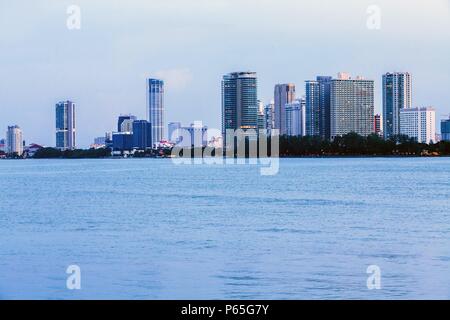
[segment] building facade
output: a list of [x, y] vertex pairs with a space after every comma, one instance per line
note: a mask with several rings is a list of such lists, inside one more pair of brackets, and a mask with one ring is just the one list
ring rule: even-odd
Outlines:
[[22, 155], [24, 150], [23, 147], [23, 135], [22, 131], [19, 126], [15, 125], [13, 126], [8, 126], [7, 132], [6, 145], [6, 153], [11, 154], [16, 154], [20, 157]]
[[287, 130], [286, 134], [289, 136], [306, 136], [306, 109], [305, 111], [306, 102], [304, 98], [298, 99], [291, 103], [286, 104], [285, 108], [286, 112], [286, 130]]
[[394, 73], [388, 73], [384, 74], [382, 79], [383, 95], [383, 125], [384, 137], [387, 138], [400, 134], [400, 111], [405, 108], [412, 108], [412, 86], [411, 75], [406, 72], [396, 72]]
[[296, 98], [296, 92], [295, 85], [291, 83], [287, 84], [277, 84], [274, 89], [274, 121], [275, 129], [279, 129], [280, 135], [286, 135], [287, 133], [285, 120], [286, 118], [286, 109], [285, 111], [286, 104], [292, 103]]
[[306, 110], [306, 135], [311, 136], [320, 136], [321, 130], [321, 121], [320, 98], [320, 86], [318, 81], [313, 80], [309, 80], [305, 82], [305, 88]]
[[266, 129], [269, 134], [273, 128], [274, 129], [275, 126], [274, 121], [274, 103], [272, 100], [269, 104], [265, 105], [264, 110], [264, 115], [265, 129]]
[[152, 144], [159, 142], [165, 138], [164, 119], [164, 111], [165, 113], [164, 104], [164, 81], [157, 79], [148, 79], [147, 84], [147, 114], [148, 120], [152, 125]]
[[449, 119], [443, 120], [441, 122], [441, 140], [448, 141], [450, 141], [450, 117]]
[[408, 137], [416, 139], [417, 142], [422, 143], [436, 143], [436, 119], [435, 112], [434, 108], [427, 107], [425, 108], [404, 108], [400, 110], [400, 135], [407, 135]]
[[382, 123], [381, 116], [380, 114], [376, 114], [374, 117], [374, 131], [377, 135], [382, 136], [383, 136], [382, 127]]
[[135, 120], [133, 123], [133, 130], [132, 128], [133, 136], [133, 148], [140, 150], [145, 150], [153, 147], [152, 138], [152, 127], [151, 123], [145, 120]]
[[[137, 117], [133, 115], [120, 115], [118, 118], [117, 128], [117, 132], [132, 132], [132, 124], [136, 119], [137, 121]], [[125, 126], [124, 124], [125, 122]]]
[[63, 101], [56, 104], [56, 148], [63, 150], [74, 150], [76, 147], [76, 137], [75, 104], [70, 101]]
[[257, 116], [258, 110], [257, 87], [257, 77], [255, 72], [236, 72], [224, 75], [222, 82], [222, 133], [225, 138], [226, 130], [230, 129], [235, 130], [240, 129], [245, 130], [250, 129], [257, 130], [258, 126]]
[[368, 136], [374, 132], [374, 80], [366, 80], [360, 77], [353, 79], [348, 74], [339, 74], [338, 79], [333, 79], [331, 83], [331, 92], [330, 103], [331, 107], [330, 116], [330, 129], [331, 139], [353, 132], [363, 136]]

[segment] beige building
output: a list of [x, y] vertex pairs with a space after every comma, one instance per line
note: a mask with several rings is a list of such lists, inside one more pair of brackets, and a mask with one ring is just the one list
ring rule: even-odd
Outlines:
[[23, 153], [23, 136], [22, 131], [19, 126], [15, 125], [16, 126], [9, 126], [7, 132], [7, 153], [12, 154], [16, 153], [17, 155], [21, 156]]

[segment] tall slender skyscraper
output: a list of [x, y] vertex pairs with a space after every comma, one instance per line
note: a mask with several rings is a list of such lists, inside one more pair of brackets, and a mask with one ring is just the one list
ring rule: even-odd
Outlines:
[[75, 104], [70, 101], [63, 101], [56, 104], [56, 148], [63, 150], [72, 150], [76, 148], [76, 133], [75, 110]]
[[328, 76], [317, 76], [316, 80], [310, 80], [305, 82], [306, 116], [306, 134], [310, 136], [320, 136], [325, 139], [330, 139], [330, 112], [331, 108], [330, 101], [331, 85], [332, 77]]
[[338, 79], [333, 79], [331, 85], [331, 139], [349, 133], [354, 132], [363, 136], [367, 136], [374, 132], [374, 80], [365, 80], [360, 77], [353, 79], [347, 74], [340, 74]]
[[12, 154], [16, 154], [20, 157], [23, 153], [23, 136], [22, 131], [19, 126], [15, 125], [13, 126], [8, 126], [6, 142], [7, 146], [7, 153]]
[[305, 114], [306, 136], [320, 136], [321, 128], [320, 129], [321, 121], [320, 98], [320, 86], [318, 81], [311, 80], [305, 82], [305, 109], [306, 107]]
[[222, 85], [222, 131], [224, 138], [227, 129], [231, 129], [235, 130], [240, 129], [252, 129], [257, 130], [258, 126], [257, 116], [258, 110], [257, 87], [257, 77], [255, 72], [235, 72], [223, 76]]
[[286, 112], [285, 105], [293, 102], [296, 98], [295, 84], [278, 84], [275, 86], [274, 93], [275, 123], [275, 129], [280, 129], [280, 135], [287, 135], [286, 124]]
[[394, 73], [387, 73], [383, 75], [383, 123], [384, 137], [387, 138], [400, 134], [400, 111], [405, 108], [412, 108], [412, 86], [411, 75], [406, 72], [396, 72]]
[[156, 79], [148, 79], [147, 86], [147, 104], [148, 120], [151, 124], [152, 130], [152, 144], [157, 143], [165, 138], [164, 130], [164, 81]]

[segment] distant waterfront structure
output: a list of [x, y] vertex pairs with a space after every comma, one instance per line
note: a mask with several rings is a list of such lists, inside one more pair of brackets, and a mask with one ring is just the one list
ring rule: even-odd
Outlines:
[[117, 132], [131, 132], [132, 130], [132, 125], [133, 121], [137, 120], [137, 117], [133, 115], [129, 114], [130, 115], [120, 115], [118, 118], [117, 128]]
[[285, 120], [286, 118], [285, 112], [286, 112], [285, 108], [286, 104], [292, 103], [296, 98], [296, 92], [295, 85], [291, 83], [286, 84], [279, 84], [275, 85], [274, 92], [274, 108], [275, 120], [274, 118], [275, 129], [279, 129], [280, 135], [284, 135], [287, 133]]
[[377, 135], [381, 136], [383, 135], [382, 128], [382, 123], [381, 116], [380, 114], [376, 114], [374, 117], [374, 131]]
[[151, 123], [145, 120], [135, 120], [132, 125], [133, 126], [132, 130], [133, 134], [133, 148], [140, 150], [145, 150], [153, 147], [152, 138], [152, 127]]
[[6, 153], [11, 154], [16, 154], [20, 157], [23, 153], [23, 135], [22, 131], [20, 127], [16, 125], [12, 126], [8, 126], [7, 132], [6, 145]]
[[286, 104], [285, 108], [286, 114], [286, 135], [291, 136], [306, 136], [306, 121], [305, 98], [300, 98], [302, 99], [297, 99], [291, 103]]
[[400, 134], [415, 138], [417, 142], [421, 143], [425, 143], [436, 142], [436, 120], [435, 109], [431, 107], [427, 107], [423, 108], [403, 108], [400, 112]]
[[388, 73], [384, 74], [382, 80], [383, 102], [383, 125], [384, 137], [387, 138], [400, 134], [400, 111], [403, 109], [412, 107], [412, 86], [411, 75], [407, 72], [395, 72], [393, 73]]
[[148, 79], [147, 84], [147, 106], [148, 120], [152, 126], [152, 144], [159, 142], [165, 138], [165, 133], [164, 125], [165, 127], [164, 114], [165, 111], [164, 106], [164, 81], [157, 79]]
[[441, 140], [448, 141], [450, 141], [450, 116], [449, 119], [442, 120], [441, 123]]
[[133, 134], [129, 132], [117, 132], [113, 133], [112, 138], [113, 152], [121, 152], [119, 153], [127, 152], [131, 152], [133, 149]]
[[265, 119], [264, 106], [263, 102], [259, 101], [258, 102], [258, 109], [257, 120], [257, 124], [258, 130], [262, 130], [266, 129], [265, 125]]
[[76, 133], [75, 110], [75, 104], [70, 101], [63, 101], [56, 104], [56, 148], [63, 150], [72, 150], [76, 148]]
[[179, 122], [170, 122], [168, 125], [168, 140], [173, 143], [175, 143], [175, 144], [179, 142], [179, 130], [181, 127], [181, 123]]
[[338, 78], [331, 81], [331, 92], [330, 103], [331, 107], [330, 118], [330, 129], [331, 139], [353, 132], [363, 136], [367, 136], [374, 132], [374, 80], [366, 80], [359, 76], [354, 80], [346, 73], [339, 73]]
[[6, 139], [0, 139], [0, 151], [5, 152], [6, 150]]
[[271, 102], [264, 106], [264, 114], [265, 128], [269, 134], [273, 128], [274, 130], [274, 101], [271, 101]]
[[222, 85], [222, 133], [224, 137], [228, 129], [236, 130], [239, 129], [246, 130], [250, 129], [257, 130], [258, 126], [257, 119], [258, 108], [257, 89], [257, 76], [255, 72], [235, 72], [223, 76]]

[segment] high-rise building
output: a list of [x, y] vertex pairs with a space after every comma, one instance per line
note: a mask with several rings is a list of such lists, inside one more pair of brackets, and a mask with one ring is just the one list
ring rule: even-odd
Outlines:
[[173, 143], [178, 143], [180, 140], [180, 135], [179, 130], [181, 127], [181, 123], [179, 122], [170, 122], [168, 125], [168, 140]]
[[75, 104], [70, 101], [63, 101], [56, 104], [56, 148], [63, 150], [72, 150], [76, 148], [76, 133], [75, 110]]
[[412, 108], [412, 92], [411, 75], [406, 72], [396, 72], [394, 73], [387, 73], [383, 75], [383, 125], [384, 137], [387, 138], [400, 134], [400, 111], [405, 108]]
[[287, 130], [286, 134], [289, 136], [306, 136], [306, 109], [305, 111], [306, 102], [304, 98], [300, 99], [297, 99], [291, 103], [286, 104], [285, 108], [286, 114], [286, 130]]
[[450, 141], [450, 118], [441, 121], [441, 139], [445, 141]]
[[320, 86], [318, 81], [309, 80], [305, 82], [305, 88], [306, 110], [306, 135], [311, 136], [320, 136], [321, 126], [320, 128], [322, 116], [321, 118], [320, 101]]
[[[118, 118], [117, 128], [117, 132], [132, 132], [132, 124], [136, 119], [137, 121], [137, 117], [133, 115], [120, 115]], [[125, 126], [124, 124], [125, 122]]]
[[129, 132], [116, 132], [112, 134], [112, 143], [113, 151], [120, 152], [127, 151], [131, 151], [133, 148], [134, 141], [133, 140], [133, 134]]
[[257, 122], [258, 130], [264, 130], [265, 128], [265, 119], [264, 106], [263, 102], [259, 101], [258, 102], [258, 107]]
[[139, 150], [145, 150], [149, 148], [152, 148], [153, 145], [152, 140], [152, 127], [151, 123], [145, 120], [135, 120], [133, 123], [133, 130], [132, 128], [133, 136], [133, 148], [135, 148]]
[[431, 107], [424, 108], [404, 108], [400, 110], [400, 134], [409, 136], [411, 138], [415, 138], [417, 142], [421, 143], [425, 143], [436, 142], [436, 121], [435, 110]]
[[275, 129], [279, 129], [281, 135], [286, 135], [286, 125], [285, 121], [286, 117], [285, 112], [285, 108], [286, 104], [292, 103], [296, 97], [296, 90], [294, 84], [288, 83], [290, 84], [277, 84], [274, 89], [274, 113], [275, 117], [274, 121], [275, 125]]
[[374, 80], [366, 80], [360, 77], [353, 79], [347, 74], [340, 73], [337, 79], [333, 79], [331, 83], [331, 95], [330, 130], [331, 138], [344, 135], [351, 132], [354, 132], [363, 136], [367, 136], [374, 132]]
[[374, 117], [374, 131], [377, 135], [382, 136], [383, 132], [382, 131], [382, 125], [381, 116], [380, 114], [376, 114]]
[[147, 94], [148, 120], [152, 126], [152, 144], [156, 144], [165, 138], [164, 129], [165, 124], [164, 123], [164, 81], [156, 79], [148, 79], [147, 84]]
[[306, 116], [306, 134], [310, 136], [320, 136], [325, 139], [330, 139], [331, 103], [331, 87], [332, 77], [328, 76], [317, 76], [315, 80], [309, 80], [305, 82]]
[[224, 75], [222, 82], [222, 131], [224, 138], [227, 129], [235, 130], [240, 129], [245, 130], [250, 129], [257, 130], [258, 125], [257, 122], [258, 104], [257, 93], [257, 77], [255, 72], [237, 72]]
[[8, 126], [7, 132], [7, 136], [6, 140], [7, 150], [6, 152], [9, 154], [16, 154], [20, 157], [23, 153], [23, 136], [22, 131], [19, 126], [15, 125], [13, 126]]
[[274, 129], [274, 101], [272, 101], [264, 107], [264, 113], [265, 129], [269, 132], [271, 132], [272, 129]]

